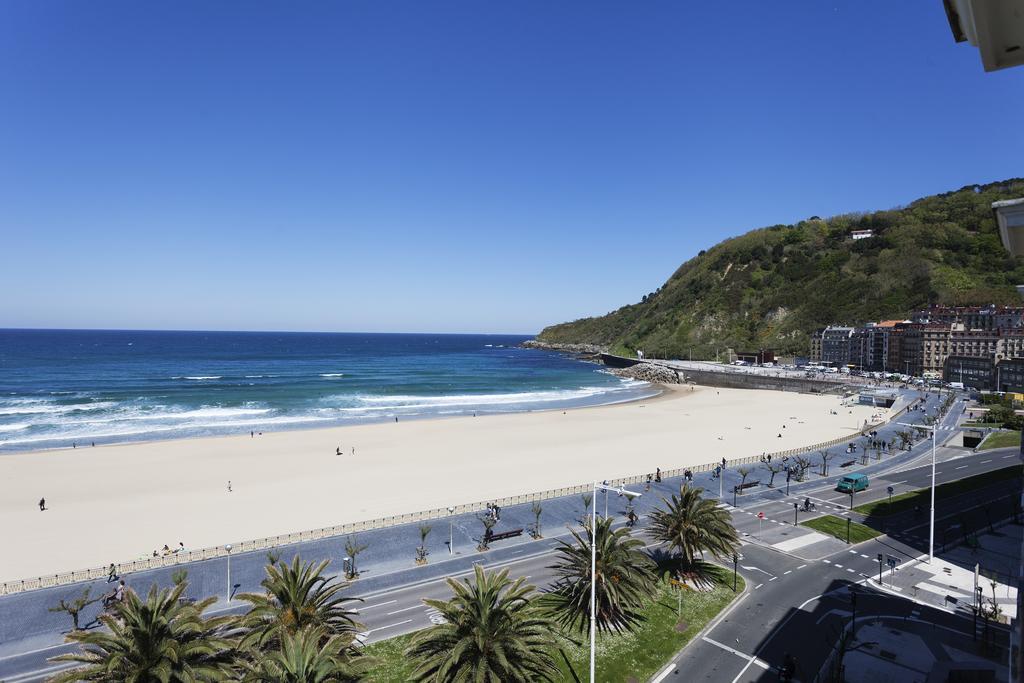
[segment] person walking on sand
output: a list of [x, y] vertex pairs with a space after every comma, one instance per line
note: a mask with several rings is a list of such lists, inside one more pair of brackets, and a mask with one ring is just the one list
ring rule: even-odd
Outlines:
[[337, 447], [336, 450], [336, 455], [339, 456], [341, 455], [341, 451], [340, 447]]
[[39, 502], [39, 507], [40, 511], [45, 511], [46, 507], [45, 506], [45, 498], [41, 498]]
[[227, 490], [228, 492], [232, 492], [232, 485], [231, 480], [228, 480], [227, 485]]

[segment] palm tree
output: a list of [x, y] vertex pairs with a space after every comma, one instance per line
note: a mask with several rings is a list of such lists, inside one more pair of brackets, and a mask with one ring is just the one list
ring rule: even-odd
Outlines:
[[257, 660], [247, 665], [242, 681], [256, 683], [333, 683], [357, 680], [365, 673], [365, 667], [356, 667], [337, 654], [345, 648], [340, 636], [327, 636], [321, 627], [307, 627], [295, 632], [284, 632], [279, 650], [264, 654]]
[[[610, 518], [598, 517], [596, 525], [596, 627], [600, 631], [631, 630], [641, 622], [639, 611], [654, 589], [655, 579], [653, 561], [642, 551], [643, 541], [631, 537], [628, 528], [612, 530]], [[595, 536], [588, 525], [582, 533], [570, 528], [574, 542], [559, 541], [560, 562], [548, 568], [556, 570], [557, 578], [546, 599], [560, 626], [567, 630], [588, 631], [590, 626], [591, 545]]]
[[666, 543], [681, 553], [684, 567], [692, 567], [698, 554], [702, 560], [706, 551], [718, 559], [730, 556], [739, 549], [739, 537], [732, 523], [730, 514], [713, 500], [702, 497], [703, 489], [683, 485], [680, 490], [680, 496], [672, 495], [671, 500], [662, 499], [666, 509], [657, 508], [651, 512], [649, 529], [653, 538]]
[[217, 599], [211, 598], [191, 604], [181, 599], [187, 584], [182, 582], [169, 589], [159, 590], [154, 586], [143, 600], [130, 591], [126, 591], [122, 602], [118, 603], [113, 614], [104, 614], [98, 619], [106, 629], [73, 632], [67, 636], [67, 641], [81, 643], [82, 651], [53, 657], [52, 662], [74, 662], [85, 666], [57, 674], [51, 681], [66, 683], [81, 681], [129, 681], [136, 683], [220, 681], [230, 677], [235, 652], [232, 642], [222, 635], [232, 617], [203, 618], [202, 612]]
[[244, 649], [265, 652], [277, 649], [283, 645], [284, 636], [312, 626], [322, 629], [324, 641], [336, 635], [341, 639], [334, 644], [341, 644], [351, 656], [359, 653], [352, 647], [356, 634], [364, 627], [354, 619], [356, 613], [346, 607], [348, 603], [361, 600], [339, 595], [349, 584], [324, 577], [323, 572], [329, 561], [325, 560], [316, 565], [302, 562], [297, 555], [290, 566], [284, 563], [266, 566], [267, 577], [260, 583], [266, 590], [265, 594], [253, 593], [240, 594], [237, 598], [253, 606], [246, 614], [238, 618], [237, 625], [243, 632], [240, 644]]
[[535, 589], [521, 577], [513, 581], [508, 578], [508, 570], [487, 574], [479, 564], [474, 566], [474, 582], [447, 580], [455, 596], [450, 601], [424, 600], [425, 604], [437, 610], [446, 622], [416, 633], [405, 654], [418, 662], [412, 680], [439, 683], [470, 681], [485, 683], [551, 681], [558, 669], [549, 649], [555, 637], [552, 623], [534, 603]]

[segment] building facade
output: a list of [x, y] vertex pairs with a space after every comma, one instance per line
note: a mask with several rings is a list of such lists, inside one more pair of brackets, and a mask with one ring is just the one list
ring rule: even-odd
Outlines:
[[[832, 326], [816, 331], [811, 336], [812, 361], [838, 367], [847, 366], [867, 371], [882, 371], [932, 378], [951, 376], [947, 360], [951, 358], [990, 359], [995, 375], [984, 384], [994, 387], [999, 384], [997, 366], [1000, 362], [1024, 358], [1024, 307], [992, 307], [932, 307], [915, 312], [908, 321], [887, 320], [858, 327]], [[985, 373], [979, 366], [976, 371], [980, 380]]]
[[835, 367], [841, 367], [849, 364], [851, 355], [850, 350], [850, 341], [854, 328], [839, 326], [829, 326], [823, 331], [821, 345], [821, 363]]

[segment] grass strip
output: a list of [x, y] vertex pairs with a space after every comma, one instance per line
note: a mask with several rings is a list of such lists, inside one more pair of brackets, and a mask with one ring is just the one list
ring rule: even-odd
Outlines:
[[874, 538], [882, 534], [878, 531], [847, 519], [832, 515], [828, 515], [801, 522], [801, 525], [835, 537], [846, 542], [849, 530], [849, 543], [856, 544]]
[[1021, 443], [1021, 431], [1000, 431], [990, 433], [978, 447], [978, 451], [1006, 447], [1019, 447]]
[[[940, 484], [936, 488], [936, 498], [951, 497], [1015, 478], [1019, 479], [1021, 475], [1021, 464], [1010, 467], [991, 471], [954, 481]], [[911, 510], [917, 505], [926, 510], [930, 502], [930, 488], [925, 488], [899, 494], [891, 498], [891, 502], [887, 499], [871, 502], [856, 506], [853, 510], [867, 516], [881, 517]]]
[[[738, 576], [737, 593], [732, 592], [732, 572], [723, 568], [713, 567], [714, 588], [707, 592], [680, 591], [664, 581], [659, 584], [657, 592], [642, 612], [644, 619], [642, 626], [633, 633], [598, 635], [596, 667], [601, 681], [612, 683], [626, 683], [631, 680], [647, 680], [663, 667], [684, 646], [744, 590], [744, 579]], [[383, 661], [365, 680], [369, 683], [404, 683], [410, 679], [415, 666], [403, 653], [413, 635], [408, 634], [366, 646], [366, 653]], [[577, 680], [569, 669], [575, 670], [578, 680], [586, 680], [589, 672], [589, 653], [588, 636], [584, 633], [555, 639], [566, 656], [554, 652], [560, 667], [559, 683], [573, 683]], [[677, 616], [681, 599], [681, 615]]]

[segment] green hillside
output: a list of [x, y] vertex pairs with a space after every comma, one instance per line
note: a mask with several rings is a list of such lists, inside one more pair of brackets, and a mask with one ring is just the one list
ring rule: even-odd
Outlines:
[[[603, 345], [620, 352], [644, 349], [648, 354], [685, 356], [692, 347], [693, 358], [714, 358], [717, 348], [772, 348], [784, 353], [808, 353], [810, 331], [831, 323], [857, 324], [883, 319], [904, 318], [913, 310], [932, 303], [955, 304], [1020, 303], [1014, 285], [1024, 284], [1024, 260], [1011, 257], [1002, 248], [991, 206], [993, 201], [1024, 196], [1024, 179], [1015, 179], [919, 199], [905, 208], [821, 219], [814, 217], [793, 225], [775, 225], [724, 241], [684, 263], [659, 290], [609, 314], [546, 327], [537, 338], [550, 343], [582, 343]], [[849, 236], [852, 230], [873, 229], [875, 237], [855, 241]]]

